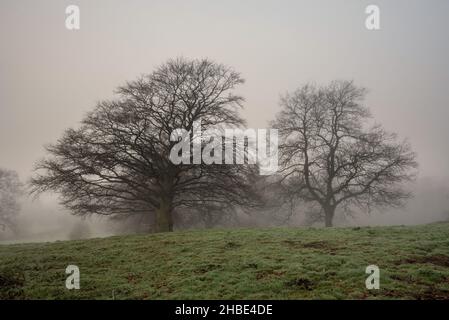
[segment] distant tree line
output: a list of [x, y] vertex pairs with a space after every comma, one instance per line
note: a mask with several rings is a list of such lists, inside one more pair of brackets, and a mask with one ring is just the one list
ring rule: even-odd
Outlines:
[[13, 233], [17, 231], [17, 216], [20, 209], [19, 198], [22, 192], [22, 185], [20, 182], [18, 175], [15, 171], [0, 168], [0, 236], [8, 231]]

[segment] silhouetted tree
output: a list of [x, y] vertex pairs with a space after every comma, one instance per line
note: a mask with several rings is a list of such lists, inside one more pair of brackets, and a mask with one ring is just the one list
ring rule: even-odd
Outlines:
[[273, 127], [278, 128], [281, 139], [279, 150], [282, 176], [280, 183], [303, 200], [316, 202], [322, 210], [326, 226], [332, 226], [335, 210], [339, 207], [346, 209], [355, 206], [368, 209], [372, 206], [399, 206], [411, 195], [401, 187], [401, 183], [412, 179], [414, 170], [417, 166], [415, 155], [406, 141], [398, 142], [395, 134], [387, 133], [379, 124], [367, 128], [366, 121], [370, 116], [369, 110], [362, 105], [366, 90], [358, 87], [349, 81], [334, 81], [328, 86], [318, 87], [308, 84], [297, 90], [292, 94], [286, 94], [281, 100], [282, 110], [273, 123]]
[[175, 129], [181, 128], [192, 131], [195, 122], [201, 120], [202, 130], [220, 126], [237, 127], [245, 125], [237, 110], [242, 106], [243, 98], [233, 93], [234, 88], [244, 82], [240, 75], [229, 67], [206, 60], [177, 59], [166, 62], [152, 73], [117, 89], [118, 99], [100, 102], [95, 109], [85, 117], [79, 129], [69, 129], [57, 143], [46, 148], [50, 156], [37, 164], [37, 176], [31, 180], [35, 193], [50, 190], [57, 191], [62, 195], [61, 202], [75, 214], [82, 215], [92, 214], [115, 215], [142, 213], [155, 215], [156, 231], [173, 231], [173, 209], [179, 212], [182, 207], [198, 207], [206, 202], [245, 205], [251, 202], [251, 176], [256, 173], [252, 167], [237, 165], [173, 164], [170, 159], [170, 151], [177, 141], [171, 141], [170, 136]]

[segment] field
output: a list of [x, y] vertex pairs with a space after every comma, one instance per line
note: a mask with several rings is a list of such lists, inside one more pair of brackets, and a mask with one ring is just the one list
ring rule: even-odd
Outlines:
[[[119, 236], [109, 238], [34, 244], [0, 245], [0, 299], [449, 299], [449, 223], [437, 223], [428, 225], [416, 226], [337, 228], [283, 228], [189, 231], [163, 234]], [[80, 268], [80, 290], [69, 290], [65, 288], [65, 269], [71, 263]], [[365, 286], [366, 275], [365, 267], [373, 264], [380, 267], [380, 290], [368, 290]]]

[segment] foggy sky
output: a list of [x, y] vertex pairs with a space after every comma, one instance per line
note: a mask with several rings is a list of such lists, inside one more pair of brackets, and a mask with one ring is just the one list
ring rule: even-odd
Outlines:
[[[351, 79], [370, 90], [366, 102], [377, 122], [404, 138], [409, 138], [418, 156], [420, 176], [449, 176], [449, 87], [449, 52], [448, 29], [449, 0], [424, 0], [368, 1], [355, 0], [301, 1], [188, 1], [122, 1], [110, 0], [80, 1], [42, 0], [38, 1], [0, 0], [0, 166], [18, 171], [22, 180], [29, 179], [34, 162], [44, 155], [43, 145], [56, 141], [66, 128], [76, 126], [86, 112], [92, 109], [97, 101], [111, 97], [116, 87], [154, 69], [169, 58], [184, 56], [190, 58], [208, 58], [234, 67], [247, 81], [238, 91], [246, 98], [244, 115], [251, 127], [264, 128], [278, 110], [279, 95], [310, 81], [323, 84], [335, 79]], [[381, 31], [368, 31], [365, 27], [365, 7], [370, 4], [379, 5], [381, 12]], [[79, 5], [81, 13], [81, 31], [70, 31], [65, 28], [65, 7], [71, 4]]]

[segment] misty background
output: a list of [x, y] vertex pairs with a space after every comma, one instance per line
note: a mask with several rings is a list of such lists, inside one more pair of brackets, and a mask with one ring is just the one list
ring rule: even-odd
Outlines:
[[[395, 1], [328, 0], [324, 1], [119, 1], [112, 0], [80, 1], [43, 0], [39, 1], [1, 0], [0, 5], [0, 166], [18, 172], [22, 183], [31, 177], [34, 163], [44, 156], [44, 145], [55, 142], [67, 127], [76, 127], [83, 116], [100, 100], [111, 98], [116, 87], [151, 71], [167, 59], [182, 56], [193, 58], [208, 58], [231, 66], [241, 73], [246, 82], [238, 92], [247, 99], [242, 114], [252, 128], [265, 128], [278, 110], [279, 95], [292, 90], [307, 82], [324, 84], [336, 79], [352, 79], [356, 84], [370, 89], [366, 102], [376, 121], [403, 138], [408, 138], [418, 155], [419, 175], [412, 187], [416, 194], [406, 207], [340, 221], [339, 225], [353, 224], [365, 225], [418, 224], [449, 219], [449, 125], [449, 94], [446, 87], [449, 82], [449, 43], [447, 39], [449, 2], [444, 0], [422, 1], [399, 0]], [[57, 195], [47, 194], [35, 199], [23, 197], [19, 223], [21, 241], [69, 239], [73, 237], [110, 235], [122, 231], [118, 224], [101, 217], [93, 217], [85, 221], [73, 216], [57, 204]], [[71, 32], [65, 28], [65, 8], [72, 4], [79, 5], [81, 16], [81, 30]], [[365, 28], [365, 7], [371, 4], [379, 5], [381, 30], [371, 32]], [[264, 224], [265, 220], [255, 221], [247, 217], [243, 225]], [[302, 224], [302, 217], [295, 217], [290, 224]]]

